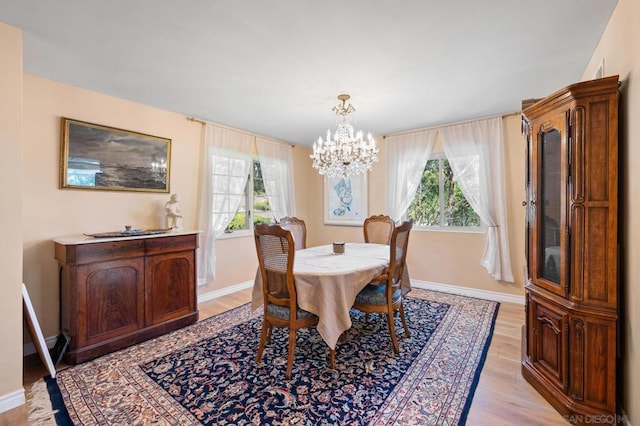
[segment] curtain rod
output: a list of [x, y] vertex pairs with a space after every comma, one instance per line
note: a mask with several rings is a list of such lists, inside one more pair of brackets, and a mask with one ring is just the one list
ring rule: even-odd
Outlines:
[[187, 117], [187, 120], [203, 124], [204, 125], [208, 124], [207, 123], [206, 121], [192, 117]]
[[459, 121], [435, 126], [431, 126], [422, 128], [404, 131], [396, 132], [385, 135], [383, 135], [383, 139], [392, 136], [397, 136], [415, 133], [428, 130], [443, 128], [461, 124], [490, 119], [499, 117], [504, 118], [513, 115], [517, 115], [521, 114], [521, 111], [515, 111], [513, 112], [499, 114], [477, 118]]
[[199, 123], [203, 125], [207, 125], [208, 124], [227, 129], [241, 133], [251, 136], [266, 139], [270, 139], [276, 142], [285, 144], [295, 148], [295, 145], [290, 143], [273, 138], [247, 131], [242, 130], [228, 126], [217, 123], [196, 118], [191, 116], [186, 118], [190, 121]]

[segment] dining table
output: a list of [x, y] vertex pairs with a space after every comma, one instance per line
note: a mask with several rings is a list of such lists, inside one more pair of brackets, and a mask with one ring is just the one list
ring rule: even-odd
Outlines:
[[[376, 277], [385, 272], [389, 264], [390, 246], [382, 244], [362, 243], [345, 243], [343, 254], [334, 254], [332, 244], [313, 247], [295, 251], [293, 270], [298, 306], [303, 309], [318, 316], [317, 331], [330, 348], [334, 349], [342, 333], [351, 327], [350, 310], [358, 293]], [[262, 278], [258, 269], [252, 292], [252, 310], [257, 310], [263, 303]], [[410, 282], [407, 276], [402, 282], [403, 293], [410, 291]]]

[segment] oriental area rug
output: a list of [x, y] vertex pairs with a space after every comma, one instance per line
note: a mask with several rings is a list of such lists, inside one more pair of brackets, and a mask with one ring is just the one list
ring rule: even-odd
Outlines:
[[[386, 317], [351, 311], [352, 327], [341, 337], [336, 350], [336, 370], [330, 369], [328, 348], [315, 329], [299, 330], [292, 379], [285, 379], [288, 331], [275, 328], [260, 365], [255, 364], [262, 317], [262, 309], [252, 312], [247, 304], [163, 336], [58, 372], [55, 379], [35, 383], [29, 396], [34, 424], [119, 425], [254, 425], [275, 424], [318, 425], [322, 424], [359, 425], [464, 425], [492, 336], [499, 304], [495, 302], [414, 288], [404, 302], [411, 338], [404, 337], [399, 319], [395, 322], [400, 344], [400, 354], [393, 354]], [[41, 413], [46, 405], [47, 415]]]

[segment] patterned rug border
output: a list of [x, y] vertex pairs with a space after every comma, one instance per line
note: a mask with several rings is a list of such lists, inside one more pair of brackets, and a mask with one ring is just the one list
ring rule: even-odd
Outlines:
[[[488, 326], [487, 337], [484, 342], [484, 346], [479, 354], [478, 362], [469, 387], [466, 401], [459, 418], [458, 425], [465, 425], [475, 393], [494, 333], [496, 321], [500, 306], [499, 302], [480, 298], [450, 293], [434, 290], [413, 288], [408, 296], [419, 299], [426, 300], [430, 300], [448, 304], [458, 309], [450, 309], [444, 321], [440, 323], [438, 327], [430, 339], [429, 349], [433, 350], [436, 346], [435, 341], [440, 339], [446, 340], [447, 325], [454, 325], [453, 316], [461, 309], [460, 306], [470, 302], [484, 303], [495, 306], [493, 313], [490, 318], [484, 318], [490, 322]], [[370, 424], [382, 425], [401, 424], [416, 424], [411, 418], [399, 419], [399, 415], [397, 412], [395, 417], [388, 416], [384, 419], [378, 418]], [[393, 394], [386, 401], [385, 405], [390, 405], [396, 402]], [[443, 424], [450, 425], [446, 418], [433, 424]], [[380, 411], [379, 415], [384, 413], [384, 406]], [[401, 412], [405, 408], [399, 405]], [[405, 375], [410, 376], [409, 370]], [[407, 395], [402, 398], [407, 400]]]
[[487, 338], [479, 360], [478, 365], [474, 374], [473, 381], [468, 394], [467, 399], [460, 418], [460, 425], [466, 424], [466, 420], [470, 410], [471, 406], [480, 378], [494, 334], [496, 321], [499, 310], [500, 303], [495, 301], [496, 305], [493, 315], [491, 319], [491, 323]]
[[[132, 363], [138, 365], [151, 358], [156, 359], [180, 348], [170, 344], [175, 333], [184, 333], [185, 337], [180, 340], [179, 345], [192, 344], [204, 339], [202, 331], [211, 332], [211, 322], [215, 323], [214, 332], [219, 333], [237, 324], [262, 315], [261, 309], [251, 312], [245, 304], [200, 321], [190, 326], [105, 356], [96, 360], [70, 367], [69, 369], [85, 368], [90, 364], [97, 361], [102, 363], [119, 364], [120, 369], [126, 370], [126, 366]], [[463, 304], [484, 303], [488, 306], [493, 305], [493, 315], [485, 315], [485, 328], [487, 335], [482, 345], [470, 383], [462, 384], [468, 388], [465, 404], [458, 418], [458, 424], [465, 424], [493, 336], [500, 303], [483, 299], [424, 289], [413, 289], [409, 297], [424, 300], [445, 303], [457, 308], [447, 314], [431, 336], [428, 347], [437, 355], [432, 340], [446, 341], [447, 328], [455, 325], [456, 317], [463, 311]], [[406, 389], [397, 389], [387, 399], [370, 424], [393, 424], [404, 421], [401, 417], [404, 406], [400, 404], [400, 411], [393, 408], [401, 400], [406, 401], [410, 396]], [[43, 424], [72, 425], [73, 423], [62, 399], [71, 397], [61, 389], [56, 380], [47, 375], [45, 380], [55, 417], [55, 423], [38, 423]], [[138, 354], [148, 353], [147, 348], [156, 345], [165, 349], [154, 353], [146, 359], [138, 358]], [[185, 420], [184, 414], [193, 421], [193, 417], [183, 409], [184, 413], [177, 413], [171, 408], [174, 420], [178, 418]], [[445, 418], [435, 424], [449, 423], [445, 412]], [[104, 418], [97, 424], [106, 424]], [[409, 377], [410, 371], [405, 374]]]

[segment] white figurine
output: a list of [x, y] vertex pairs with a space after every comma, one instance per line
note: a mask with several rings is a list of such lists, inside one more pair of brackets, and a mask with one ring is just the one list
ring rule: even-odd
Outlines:
[[165, 228], [170, 229], [177, 230], [182, 229], [182, 216], [180, 213], [180, 208], [178, 202], [178, 194], [172, 194], [169, 201], [165, 205], [166, 216], [165, 219]]

